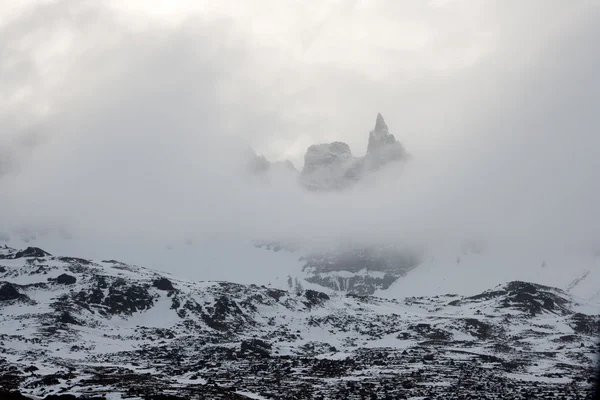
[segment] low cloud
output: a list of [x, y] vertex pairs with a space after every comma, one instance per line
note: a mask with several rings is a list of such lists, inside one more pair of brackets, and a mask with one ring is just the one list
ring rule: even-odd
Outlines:
[[[317, 25], [317, 37], [304, 53], [315, 51], [314, 62], [294, 59], [286, 49], [258, 42], [240, 21], [219, 16], [194, 15], [175, 24], [130, 24], [119, 12], [91, 2], [59, 1], [31, 8], [0, 28], [1, 70], [0, 87], [6, 95], [0, 99], [0, 226], [17, 228], [68, 230], [74, 236], [169, 243], [201, 240], [212, 236], [323, 241], [400, 242], [422, 245], [477, 239], [484, 241], [545, 248], [567, 245], [593, 248], [600, 238], [598, 205], [600, 201], [598, 148], [599, 58], [591, 48], [599, 34], [597, 5], [571, 9], [561, 2], [537, 2], [528, 10], [507, 6], [481, 12], [477, 19], [491, 30], [488, 39], [472, 37], [473, 32], [454, 32], [454, 41], [435, 45], [439, 57], [457, 45], [464, 56], [468, 43], [483, 47], [476, 57], [444, 69], [439, 60], [429, 65], [424, 53], [381, 49], [376, 42], [371, 50], [362, 42], [360, 51], [322, 59], [316, 55], [341, 33], [336, 28], [351, 26], [355, 17], [370, 26], [385, 14], [385, 7], [366, 10], [357, 16], [348, 11]], [[247, 179], [239, 167], [247, 145], [275, 160], [289, 156], [298, 168], [303, 166], [297, 143], [347, 141], [356, 155], [364, 154], [369, 132], [381, 110], [391, 130], [414, 157], [400, 174], [390, 168], [346, 192], [335, 193], [308, 193], [291, 178], [273, 177], [265, 183]], [[381, 64], [360, 69], [342, 63], [350, 56], [365, 60], [373, 55]], [[412, 10], [435, 19], [444, 11], [424, 8]], [[525, 13], [512, 26], [516, 11]]]

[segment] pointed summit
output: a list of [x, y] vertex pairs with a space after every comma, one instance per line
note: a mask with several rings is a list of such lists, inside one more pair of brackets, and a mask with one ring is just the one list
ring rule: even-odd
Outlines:
[[370, 132], [367, 153], [371, 153], [380, 149], [388, 145], [392, 145], [398, 142], [392, 134], [390, 134], [387, 125], [384, 120], [382, 115], [379, 112], [377, 115], [375, 128]]
[[383, 116], [379, 113], [377, 115], [375, 128], [373, 132], [372, 130], [372, 135], [375, 136], [380, 137], [384, 137], [389, 135], [389, 131], [387, 125], [384, 120]]
[[390, 134], [388, 127], [384, 120], [382, 115], [378, 112], [374, 129], [370, 132], [367, 150], [367, 157], [371, 168], [376, 169], [383, 165], [393, 161], [404, 159], [406, 155], [405, 151], [401, 143], [397, 141], [393, 134]]

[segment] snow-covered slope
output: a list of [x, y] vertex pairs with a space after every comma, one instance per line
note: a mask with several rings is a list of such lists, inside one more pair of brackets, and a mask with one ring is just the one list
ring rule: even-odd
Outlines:
[[81, 395], [140, 398], [149, 393], [174, 393], [185, 398], [243, 398], [336, 399], [359, 398], [363, 395], [379, 398], [515, 398], [583, 398], [590, 393], [592, 368], [597, 353], [595, 340], [600, 328], [597, 305], [559, 289], [522, 282], [509, 282], [473, 296], [444, 295], [395, 299], [324, 293], [312, 290], [287, 291], [265, 286], [178, 279], [164, 273], [111, 260], [101, 261], [53, 256], [38, 248], [21, 250], [1, 248], [0, 255], [0, 385], [38, 396], [59, 392]]
[[339, 291], [357, 294], [373, 294], [386, 298], [395, 298], [452, 293], [463, 295], [473, 295], [494, 286], [516, 280], [528, 281], [560, 288], [576, 296], [595, 301], [600, 299], [600, 254], [590, 251], [534, 250], [491, 246], [449, 246], [413, 252], [402, 246], [333, 247], [328, 251], [315, 251], [297, 246], [290, 246], [277, 242], [252, 241], [232, 238], [204, 238], [187, 241], [177, 240], [162, 242], [116, 240], [112, 242], [73, 237], [68, 240], [54, 234], [39, 235], [24, 240], [18, 235], [12, 235], [11, 240], [0, 243], [20, 248], [35, 246], [47, 249], [52, 253], [99, 259], [115, 258], [131, 264], [143, 265], [172, 275], [181, 279], [223, 281], [263, 285], [288, 290], [300, 286], [329, 293]]
[[455, 293], [463, 295], [473, 295], [493, 286], [516, 280], [528, 281], [560, 288], [573, 295], [596, 301], [600, 295], [600, 257], [592, 252], [576, 251], [548, 251], [541, 252], [498, 249], [491, 247], [474, 251], [460, 251], [454, 248], [438, 251], [430, 251], [417, 268], [410, 270], [405, 277], [394, 282], [388, 290], [379, 290], [376, 295], [390, 298], [408, 296], [434, 295], [449, 293]]

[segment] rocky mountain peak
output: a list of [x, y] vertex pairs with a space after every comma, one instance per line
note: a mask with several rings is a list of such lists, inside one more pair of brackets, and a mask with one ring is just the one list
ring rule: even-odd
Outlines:
[[389, 133], [389, 131], [387, 125], [381, 113], [378, 113], [376, 119], [376, 123], [375, 128], [371, 133], [371, 135], [376, 136], [382, 137], [391, 135]]
[[[378, 112], [376, 120], [375, 128], [370, 132], [367, 153], [363, 158], [354, 156], [348, 144], [340, 141], [311, 145], [307, 150], [304, 157], [304, 166], [299, 175], [299, 182], [304, 188], [317, 191], [341, 190], [351, 187], [371, 172], [375, 171], [392, 162], [406, 160], [408, 156], [403, 147], [389, 131], [388, 127], [382, 115]], [[276, 162], [271, 162], [261, 155], [257, 154], [249, 147], [245, 153], [246, 159], [245, 169], [253, 176], [261, 176], [274, 171], [292, 172], [294, 176], [298, 172], [290, 161]]]
[[386, 146], [395, 144], [397, 142], [394, 135], [390, 134], [388, 127], [384, 120], [382, 115], [379, 112], [377, 115], [375, 127], [369, 134], [369, 139], [367, 151], [367, 154], [377, 151]]
[[405, 149], [399, 141], [397, 141], [393, 134], [390, 134], [388, 127], [384, 120], [382, 115], [378, 112], [374, 130], [370, 131], [366, 157], [371, 169], [378, 169], [384, 165], [394, 161], [405, 160], [407, 156]]

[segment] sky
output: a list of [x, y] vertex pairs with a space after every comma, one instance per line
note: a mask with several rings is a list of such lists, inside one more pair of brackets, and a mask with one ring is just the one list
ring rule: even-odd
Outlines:
[[[214, 236], [309, 238], [313, 240], [410, 241], [421, 244], [476, 237], [491, 241], [549, 248], [567, 244], [591, 249], [600, 245], [599, 129], [600, 59], [593, 44], [600, 35], [600, 4], [596, 1], [531, 0], [527, 2], [480, 0], [338, 0], [170, 1], [0, 0], [0, 225], [9, 235], [20, 229], [59, 231], [65, 237], [164, 243]], [[271, 160], [289, 159], [300, 169], [308, 145], [344, 140], [358, 157], [364, 154], [377, 112], [382, 113], [391, 131], [413, 157], [400, 178], [383, 174], [371, 185], [339, 194], [310, 194], [282, 178], [259, 184], [245, 181], [237, 171], [240, 148], [247, 145]]]

